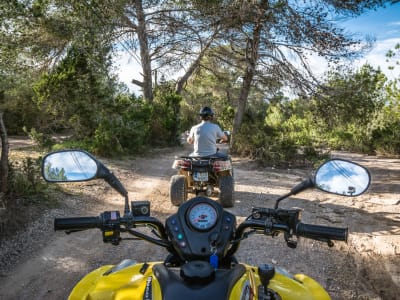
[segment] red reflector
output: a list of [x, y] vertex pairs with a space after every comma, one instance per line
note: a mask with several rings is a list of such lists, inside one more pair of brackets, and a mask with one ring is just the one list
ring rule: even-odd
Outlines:
[[231, 162], [229, 161], [215, 161], [213, 165], [214, 171], [218, 172], [228, 170], [232, 169], [231, 168]]

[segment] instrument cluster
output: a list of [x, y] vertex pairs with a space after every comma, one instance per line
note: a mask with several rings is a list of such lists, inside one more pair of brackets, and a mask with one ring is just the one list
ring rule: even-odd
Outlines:
[[207, 197], [198, 196], [182, 204], [179, 208], [177, 213], [169, 217], [166, 221], [166, 231], [178, 255], [184, 260], [193, 260], [197, 259], [204, 260], [209, 258], [211, 254], [215, 253], [222, 259], [230, 246], [230, 241], [233, 239], [236, 228], [236, 219], [234, 215], [227, 211], [225, 211], [219, 203]]
[[214, 207], [207, 203], [199, 203], [189, 208], [187, 215], [187, 219], [190, 226], [197, 230], [202, 231], [209, 230], [214, 227], [217, 222], [218, 217], [218, 213]]

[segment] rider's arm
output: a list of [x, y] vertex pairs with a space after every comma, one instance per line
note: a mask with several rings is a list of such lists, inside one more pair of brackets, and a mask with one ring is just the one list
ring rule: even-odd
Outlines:
[[228, 140], [228, 138], [226, 134], [224, 133], [221, 139], [223, 143], [224, 142], [227, 142]]
[[188, 144], [193, 144], [194, 140], [192, 129], [187, 137], [187, 139], [186, 139]]
[[216, 142], [221, 143], [223, 143], [228, 141], [228, 137], [225, 132], [223, 132], [219, 127], [218, 129], [219, 133], [217, 133], [218, 141]]

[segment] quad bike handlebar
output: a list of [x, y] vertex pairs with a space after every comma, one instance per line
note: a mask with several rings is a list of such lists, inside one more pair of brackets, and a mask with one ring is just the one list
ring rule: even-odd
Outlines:
[[[54, 231], [79, 231], [96, 228], [103, 230], [114, 229], [125, 231], [124, 229], [125, 228], [128, 229], [143, 225], [145, 226], [149, 226], [156, 229], [160, 235], [166, 238], [164, 225], [158, 219], [151, 217], [131, 217], [133, 216], [120, 217], [119, 212], [117, 211], [106, 211], [98, 216], [78, 217], [62, 218], [54, 218]], [[120, 228], [122, 224], [124, 228]]]
[[[234, 234], [235, 240], [230, 240], [231, 246], [226, 256], [232, 256], [238, 249], [241, 241], [253, 233], [263, 234], [274, 237], [281, 233], [283, 233], [288, 246], [293, 248], [297, 245], [296, 241], [292, 240], [292, 236], [309, 238], [320, 241], [327, 242], [329, 246], [333, 245], [332, 240], [343, 241], [347, 241], [348, 235], [348, 228], [342, 228], [327, 226], [302, 223], [300, 220], [301, 214], [299, 209], [295, 209], [287, 210], [283, 209], [261, 208], [254, 208], [252, 214], [236, 228]], [[119, 233], [122, 232], [127, 232], [137, 237], [167, 248], [173, 244], [168, 237], [164, 226], [158, 219], [148, 216], [134, 216], [130, 215], [121, 217], [118, 211], [106, 211], [96, 217], [55, 218], [54, 223], [54, 228], [56, 231], [61, 230], [68, 233], [90, 229], [99, 228], [103, 233], [103, 241], [118, 244], [121, 239]], [[151, 227], [158, 238], [157, 239], [132, 229], [138, 226], [144, 226]]]
[[348, 228], [330, 227], [332, 226], [316, 225], [303, 223], [299, 222], [296, 227], [296, 235], [320, 241], [328, 241], [332, 240], [343, 241], [347, 242], [348, 234]]
[[57, 231], [61, 230], [70, 231], [84, 230], [96, 228], [100, 228], [101, 224], [101, 221], [99, 217], [71, 217], [69, 218], [55, 218], [54, 221], [54, 230]]
[[[122, 217], [118, 211], [106, 211], [95, 217], [56, 218], [54, 222], [54, 229], [67, 231], [67, 233], [94, 228], [99, 228], [102, 232], [104, 242], [109, 242], [116, 245], [122, 240], [120, 233], [125, 232], [136, 237], [166, 248], [171, 253], [183, 261], [208, 257], [212, 254], [216, 254], [221, 258], [231, 258], [239, 247], [241, 241], [254, 233], [262, 234], [274, 237], [282, 232], [288, 246], [293, 248], [297, 246], [297, 237], [303, 237], [325, 242], [332, 246], [332, 240], [347, 241], [349, 229], [301, 223], [301, 209], [283, 209], [278, 206], [280, 202], [309, 188], [315, 188], [328, 193], [350, 197], [354, 197], [363, 194], [369, 187], [371, 180], [370, 172], [365, 168], [355, 163], [340, 159], [332, 159], [325, 162], [315, 171], [314, 175], [297, 184], [286, 194], [277, 199], [274, 208], [255, 207], [247, 219], [236, 226], [236, 217], [228, 211], [223, 209], [223, 201], [217, 202], [205, 197], [196, 197], [190, 200], [180, 203], [177, 213], [169, 216], [164, 225], [157, 219], [150, 216], [150, 203], [146, 201], [132, 201], [130, 206], [127, 192], [118, 178], [101, 163], [87, 152], [79, 150], [63, 150], [48, 154], [44, 157], [42, 165], [42, 174], [47, 182], [70, 182], [91, 180], [97, 178], [102, 178], [121, 194], [125, 199], [125, 209]], [[145, 227], [150, 228], [155, 237], [147, 233], [136, 231], [136, 227]]]

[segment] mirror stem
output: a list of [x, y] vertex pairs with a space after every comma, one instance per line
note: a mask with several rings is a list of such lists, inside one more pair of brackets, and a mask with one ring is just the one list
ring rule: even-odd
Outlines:
[[293, 195], [294, 195], [300, 192], [309, 188], [314, 187], [314, 183], [312, 179], [313, 178], [308, 178], [297, 185], [293, 188], [292, 188], [290, 193]]
[[277, 209], [279, 205], [279, 202], [287, 198], [300, 192], [309, 188], [314, 187], [314, 183], [312, 179], [313, 178], [308, 178], [297, 185], [288, 193], [284, 195], [277, 199], [275, 205], [275, 209]]
[[130, 214], [131, 211], [130, 210], [128, 195], [127, 193], [125, 196], [125, 203], [124, 214], [126, 215]]
[[106, 182], [107, 182], [122, 195], [122, 196], [127, 197], [128, 193], [122, 184], [114, 174], [110, 172], [107, 177], [105, 177]]
[[276, 201], [274, 209], [278, 209], [278, 208], [280, 201], [281, 201], [294, 194], [291, 192], [288, 193], [278, 198]]

